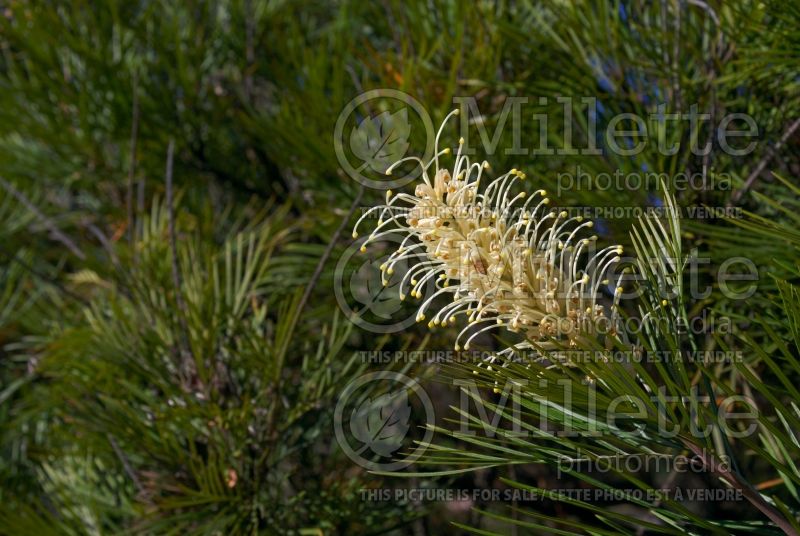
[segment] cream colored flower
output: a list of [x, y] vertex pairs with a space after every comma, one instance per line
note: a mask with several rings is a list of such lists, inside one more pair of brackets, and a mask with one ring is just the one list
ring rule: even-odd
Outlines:
[[[417, 260], [403, 276], [400, 286], [401, 300], [408, 296], [422, 300], [417, 315], [418, 322], [429, 318], [428, 326], [455, 324], [459, 315], [467, 319], [466, 325], [457, 336], [455, 350], [466, 349], [479, 334], [499, 328], [522, 334], [528, 342], [515, 347], [531, 347], [531, 341], [540, 348], [566, 340], [574, 345], [580, 337], [597, 336], [604, 324], [612, 336], [621, 287], [615, 287], [610, 313], [597, 301], [602, 287], [610, 284], [605, 275], [620, 258], [622, 247], [616, 245], [596, 251], [596, 236], [583, 236], [593, 223], [549, 208], [550, 200], [543, 189], [529, 195], [518, 187], [527, 178], [524, 172], [514, 169], [482, 186], [488, 162], [473, 163], [462, 153], [463, 138], [459, 143], [452, 172], [439, 166], [439, 160], [450, 154], [449, 147], [439, 151], [439, 139], [447, 120], [459, 113], [455, 110], [447, 116], [436, 137], [434, 157], [426, 163], [415, 157], [405, 158], [391, 166], [386, 174], [403, 162], [414, 161], [422, 167], [421, 180], [413, 194], [387, 192], [387, 203], [367, 211], [356, 224], [353, 236], [358, 237], [357, 228], [368, 217], [379, 214], [378, 225], [362, 246], [399, 232], [407, 236], [381, 268], [383, 283], [387, 285], [397, 263], [403, 260]], [[437, 290], [427, 297], [421, 292], [432, 279]], [[428, 312], [446, 296], [450, 298], [434, 312]]]

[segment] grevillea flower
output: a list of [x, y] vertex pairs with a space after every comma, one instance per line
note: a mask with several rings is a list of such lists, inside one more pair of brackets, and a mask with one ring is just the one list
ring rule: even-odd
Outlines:
[[[413, 194], [387, 192], [386, 204], [366, 211], [355, 225], [353, 237], [358, 238], [358, 226], [366, 219], [379, 214], [377, 226], [362, 245], [363, 252], [370, 243], [396, 233], [405, 235], [400, 245], [381, 267], [383, 284], [387, 286], [397, 263], [404, 259], [415, 261], [400, 282], [400, 298], [412, 297], [421, 301], [417, 316], [418, 321], [428, 320], [428, 326], [456, 324], [460, 315], [467, 321], [456, 340], [455, 350], [469, 350], [471, 342], [482, 333], [500, 328], [524, 335], [525, 340], [515, 349], [558, 347], [566, 340], [574, 347], [581, 337], [595, 337], [601, 332], [615, 334], [616, 310], [622, 288], [614, 286], [609, 312], [598, 300], [602, 288], [610, 285], [605, 275], [620, 258], [622, 247], [616, 245], [597, 250], [597, 236], [585, 236], [593, 222], [549, 208], [550, 200], [541, 188], [529, 195], [518, 187], [527, 178], [524, 172], [514, 169], [489, 182], [483, 177], [489, 169], [488, 162], [472, 163], [462, 152], [464, 140], [460, 139], [452, 171], [440, 167], [440, 159], [450, 154], [450, 148], [439, 149], [439, 140], [447, 120], [459, 113], [456, 109], [448, 115], [437, 133], [433, 158], [427, 163], [416, 157], [404, 158], [390, 167], [387, 174], [404, 162], [413, 161], [421, 167], [421, 179]], [[422, 292], [433, 279], [436, 290], [426, 297]]]

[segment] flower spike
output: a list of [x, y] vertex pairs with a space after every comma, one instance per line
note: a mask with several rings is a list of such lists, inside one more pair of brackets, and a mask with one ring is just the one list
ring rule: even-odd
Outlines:
[[580, 236], [594, 225], [581, 217], [547, 208], [551, 200], [542, 188], [531, 193], [513, 190], [527, 177], [521, 170], [513, 169], [481, 187], [484, 173], [490, 168], [487, 162], [473, 163], [463, 153], [463, 137], [459, 140], [452, 172], [440, 166], [440, 158], [450, 153], [450, 148], [440, 149], [439, 140], [447, 120], [457, 115], [456, 110], [447, 116], [436, 136], [434, 157], [427, 163], [415, 158], [403, 159], [417, 161], [422, 169], [422, 175], [412, 194], [387, 192], [386, 204], [369, 210], [357, 223], [352, 235], [357, 236], [357, 228], [369, 214], [381, 214], [377, 224], [364, 245], [393, 233], [406, 234], [403, 244], [391, 256], [382, 273], [384, 279], [392, 275], [392, 266], [402, 259], [418, 259], [400, 283], [400, 295], [422, 298], [427, 282], [434, 281], [437, 290], [422, 300], [416, 318], [422, 322], [438, 297], [449, 296], [449, 302], [430, 315], [429, 326], [453, 324], [460, 315], [468, 320], [455, 342], [456, 349], [467, 349], [481, 333], [500, 328], [523, 335], [527, 341], [522, 347], [534, 345], [540, 348], [565, 341], [574, 346], [581, 337], [599, 335], [598, 326], [611, 326], [617, 320], [616, 305], [622, 290], [614, 287], [610, 316], [597, 299], [601, 289], [610, 287], [608, 273], [620, 259], [622, 248], [615, 245], [594, 252], [597, 236]]

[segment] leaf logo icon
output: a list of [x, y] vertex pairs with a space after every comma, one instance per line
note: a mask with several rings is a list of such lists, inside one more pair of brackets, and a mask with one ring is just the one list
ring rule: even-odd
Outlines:
[[408, 432], [411, 409], [408, 400], [408, 394], [404, 388], [393, 393], [386, 393], [374, 399], [368, 398], [363, 401], [358, 408], [353, 410], [350, 421], [350, 427], [354, 437], [364, 444], [357, 454], [361, 453], [368, 448], [380, 456], [389, 457], [400, 448], [403, 440]]
[[[361, 375], [349, 382], [339, 396], [333, 415], [333, 425], [338, 445], [352, 461], [369, 470], [396, 471], [409, 466], [416, 462], [430, 445], [434, 434], [435, 414], [432, 401], [418, 381], [396, 371], [382, 370]], [[410, 429], [411, 407], [408, 400], [414, 395], [424, 413], [420, 416], [427, 425], [423, 427], [422, 439], [416, 438], [412, 445], [406, 439]]]
[[402, 158], [408, 149], [411, 126], [408, 119], [408, 108], [403, 108], [394, 113], [387, 111], [381, 113], [373, 117], [367, 117], [351, 132], [350, 141], [350, 147], [356, 157], [364, 163], [356, 170], [359, 172], [368, 167], [376, 172], [384, 174], [391, 164]]

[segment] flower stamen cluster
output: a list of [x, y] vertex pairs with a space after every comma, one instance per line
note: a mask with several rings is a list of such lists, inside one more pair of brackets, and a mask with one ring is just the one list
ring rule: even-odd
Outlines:
[[[421, 181], [412, 194], [387, 192], [386, 203], [367, 211], [356, 224], [353, 237], [362, 221], [376, 213], [380, 214], [377, 226], [362, 245], [363, 252], [370, 243], [399, 232], [405, 235], [401, 244], [381, 267], [383, 284], [387, 285], [400, 261], [415, 261], [400, 281], [400, 297], [422, 300], [417, 315], [418, 322], [428, 320], [429, 327], [454, 324], [461, 315], [467, 321], [456, 340], [455, 350], [467, 350], [478, 335], [499, 328], [520, 334], [540, 347], [550, 341], [567, 339], [574, 346], [580, 337], [596, 335], [598, 322], [615, 322], [621, 287], [614, 287], [610, 313], [598, 299], [611, 282], [605, 276], [620, 259], [622, 248], [616, 245], [597, 250], [597, 236], [584, 236], [594, 223], [550, 208], [550, 199], [544, 189], [529, 194], [518, 186], [527, 179], [525, 172], [513, 169], [482, 186], [489, 166], [487, 162], [473, 163], [463, 152], [463, 137], [459, 142], [452, 171], [439, 166], [439, 160], [451, 152], [449, 147], [439, 151], [439, 140], [447, 120], [459, 113], [456, 109], [447, 117], [437, 133], [433, 158], [427, 163], [416, 157], [403, 158], [388, 169], [387, 174], [404, 162], [413, 161], [421, 167]], [[432, 280], [435, 284], [435, 291], [426, 297], [422, 292]], [[449, 301], [434, 312], [429, 311], [446, 295]]]

